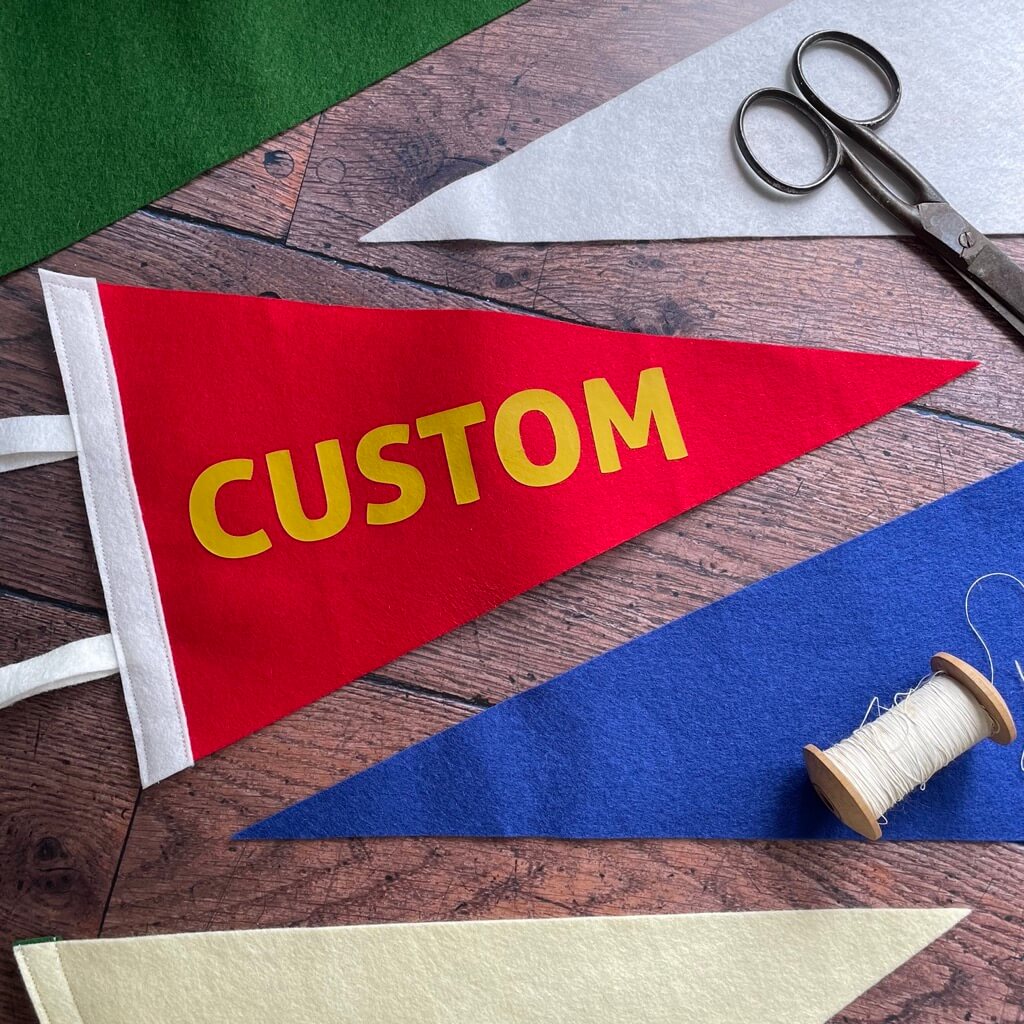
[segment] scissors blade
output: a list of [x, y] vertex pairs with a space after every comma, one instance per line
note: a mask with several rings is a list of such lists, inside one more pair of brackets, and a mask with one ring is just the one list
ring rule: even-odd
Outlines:
[[970, 262], [966, 278], [996, 310], [1024, 336], [1024, 270], [991, 241], [986, 239]]
[[1002, 249], [972, 226], [946, 203], [924, 203], [917, 207], [921, 220], [921, 230], [926, 239], [995, 310], [1024, 337], [1024, 269], [1010, 258]]
[[1024, 341], [1024, 317], [1016, 314], [1004, 304], [967, 272], [957, 271], [963, 280], [969, 285], [1011, 326], [1015, 329]]

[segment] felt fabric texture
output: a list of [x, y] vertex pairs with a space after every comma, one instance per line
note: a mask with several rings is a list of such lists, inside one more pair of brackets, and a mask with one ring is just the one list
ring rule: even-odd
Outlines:
[[299, 928], [35, 943], [15, 946], [15, 957], [42, 1024], [249, 1024], [256, 1021], [278, 1024], [400, 1024], [414, 1019], [425, 1024], [540, 1024], [557, 1020], [615, 1024], [698, 1020], [704, 1024], [821, 1024], [965, 917], [967, 909], [939, 908], [906, 910], [860, 909], [374, 925], [308, 929]]
[[[86, 508], [127, 708], [133, 732], [142, 784], [148, 785], [193, 763], [183, 707], [130, 463], [120, 400], [96, 281], [40, 272], [44, 297], [70, 411]], [[179, 368], [167, 367], [164, 379], [173, 379]]]
[[[1024, 6], [1015, 0], [796, 0], [484, 169], [450, 184], [363, 237], [371, 242], [474, 238], [516, 242], [764, 236], [881, 235], [908, 231], [873, 204], [843, 171], [813, 195], [789, 198], [767, 190], [748, 170], [732, 144], [733, 120], [746, 95], [762, 87], [792, 87], [787, 71], [794, 48], [807, 34], [822, 29], [845, 30], [868, 40], [890, 59], [905, 86], [900, 108], [879, 133], [930, 180], [967, 219], [986, 234], [1024, 232], [1024, 104], [1006, 100], [1024, 95]], [[839, 110], [861, 118], [879, 113], [888, 105], [879, 80], [833, 49], [808, 54], [809, 81]], [[764, 112], [751, 120], [756, 151], [765, 164], [797, 183], [815, 180], [824, 164], [812, 130], [790, 119], [781, 127]], [[984, 54], [983, 76], [962, 62], [964, 53]]]
[[[44, 283], [79, 442], [88, 511], [104, 549], [101, 567], [109, 603], [122, 597], [122, 572], [147, 587], [111, 619], [114, 637], [133, 652], [128, 674], [142, 710], [144, 779], [156, 779], [259, 728], [549, 578], [701, 502], [853, 429], [965, 372], [973, 363], [624, 333], [496, 312], [351, 309], [258, 298], [127, 288], [46, 274]], [[135, 562], [117, 566], [122, 548]]]
[[[964, 618], [965, 591], [978, 576], [1000, 570], [1020, 575], [1024, 565], [1024, 462], [662, 627], [522, 695], [516, 696], [247, 829], [238, 838], [265, 839], [409, 835], [538, 836], [573, 838], [687, 837], [757, 839], [856, 838], [821, 803], [806, 778], [801, 749], [809, 742], [825, 748], [853, 732], [876, 695], [886, 703], [926, 675], [932, 654], [947, 649], [988, 671], [984, 655]], [[885, 839], [1024, 840], [1024, 803], [1019, 740], [1009, 748], [984, 740], [889, 813]], [[994, 579], [982, 582], [971, 597], [971, 614], [994, 654], [997, 683], [1019, 723], [1024, 721], [1024, 694], [1013, 665], [1024, 652], [1024, 595], [1012, 580]]]
[[0, 419], [0, 473], [63, 460], [75, 456], [77, 452], [71, 418], [63, 415], [25, 416]]
[[236, 156], [512, 8], [523, 0], [312, 0], [231, 0], [191, 0], [187, 4], [148, 0], [9, 0], [0, 6], [0, 77], [4, 84], [4, 101], [0, 109], [0, 182], [0, 275], [35, 261], [158, 198], [207, 169]]
[[67, 644], [26, 661], [0, 667], [0, 709], [29, 696], [109, 676], [118, 672], [118, 661], [111, 634], [103, 634]]

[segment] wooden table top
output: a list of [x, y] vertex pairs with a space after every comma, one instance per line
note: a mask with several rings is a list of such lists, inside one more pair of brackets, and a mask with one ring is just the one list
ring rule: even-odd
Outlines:
[[[329, 303], [526, 310], [604, 327], [983, 360], [977, 372], [602, 556], [142, 793], [121, 690], [111, 679], [39, 697], [0, 712], [0, 938], [114, 936], [174, 931], [417, 920], [861, 906], [970, 906], [972, 917], [849, 1007], [842, 1021], [1024, 1021], [1024, 854], [1014, 844], [902, 844], [669, 841], [587, 842], [425, 839], [234, 844], [234, 831], [469, 715], [651, 628], [1024, 458], [1024, 348], [956, 278], [914, 241], [890, 238], [710, 241], [571, 245], [358, 245], [356, 237], [451, 180], [500, 158], [778, 5], [778, 0], [532, 0], [527, 5], [43, 263], [52, 269], [124, 283], [269, 295]], [[68, 462], [0, 476], [0, 663], [18, 660], [108, 628], [75, 463]], [[0, 280], [0, 416], [67, 410], [34, 268]], [[0, 1019], [18, 1024], [34, 1020], [6, 948], [0, 951]], [[1012, 238], [1006, 248], [1024, 261], [1024, 238]]]

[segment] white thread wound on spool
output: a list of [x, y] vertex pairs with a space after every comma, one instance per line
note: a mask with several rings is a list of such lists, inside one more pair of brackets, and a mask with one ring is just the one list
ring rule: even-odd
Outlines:
[[876, 819], [884, 819], [885, 813], [915, 788], [922, 788], [933, 775], [993, 732], [994, 723], [969, 692], [945, 673], [939, 672], [913, 690], [886, 712], [825, 752], [826, 756], [842, 771], [862, 796]]

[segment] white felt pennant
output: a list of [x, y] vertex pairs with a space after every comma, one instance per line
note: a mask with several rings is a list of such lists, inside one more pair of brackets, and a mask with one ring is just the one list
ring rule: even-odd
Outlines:
[[[756, 183], [741, 162], [731, 138], [734, 115], [744, 97], [757, 88], [788, 85], [788, 66], [795, 46], [813, 30], [845, 30], [868, 40], [891, 60], [904, 83], [901, 107], [879, 133], [923, 173], [965, 217], [986, 233], [1024, 232], [1024, 8], [1017, 0], [797, 0], [692, 56], [484, 170], [458, 180], [363, 237], [362, 241], [387, 242], [473, 238], [517, 242], [776, 236], [877, 235], [903, 231], [842, 175], [806, 197], [781, 196]], [[870, 116], [886, 106], [876, 78], [863, 73], [850, 77], [850, 57], [827, 50], [808, 55], [812, 83], [836, 108], [855, 116]], [[781, 136], [775, 134], [775, 158], [787, 157]]]
[[962, 909], [896, 910], [863, 909], [387, 925], [229, 932], [27, 944], [16, 947], [16, 958], [40, 1019], [48, 1024], [245, 1024], [255, 1021], [295, 1024], [344, 1020], [350, 1024], [482, 1024], [587, 1021], [591, 1024], [697, 1021], [707, 1024], [821, 1024], [968, 914]]

